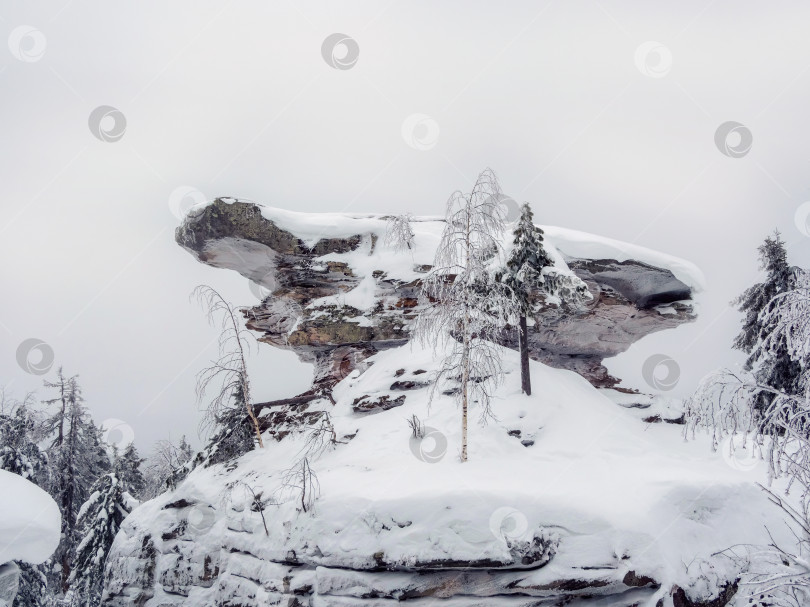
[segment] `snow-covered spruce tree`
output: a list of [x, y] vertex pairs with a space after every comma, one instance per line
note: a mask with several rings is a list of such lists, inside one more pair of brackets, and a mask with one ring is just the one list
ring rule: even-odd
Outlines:
[[176, 449], [177, 454], [176, 457], [180, 465], [190, 460], [194, 456], [194, 451], [190, 444], [187, 442], [185, 434], [180, 439]]
[[[546, 251], [543, 244], [543, 231], [534, 224], [532, 211], [527, 202], [523, 204], [521, 214], [514, 231], [513, 246], [508, 256], [506, 267], [497, 278], [509, 289], [511, 296], [517, 304], [519, 317], [518, 329], [521, 364], [521, 389], [526, 395], [531, 395], [531, 384], [529, 366], [528, 330], [527, 317], [533, 316], [538, 310], [540, 304], [550, 300], [559, 305], [578, 304], [591, 297], [584, 282], [574, 275], [557, 271], [553, 261]], [[540, 300], [535, 295], [536, 290], [540, 290]]]
[[101, 476], [92, 487], [91, 495], [82, 506], [78, 519], [81, 539], [76, 548], [74, 563], [68, 581], [70, 589], [66, 599], [69, 605], [79, 607], [99, 607], [103, 588], [103, 572], [106, 559], [114, 539], [123, 521], [137, 504], [136, 500], [126, 492], [124, 483], [115, 471]]
[[55, 400], [60, 409], [49, 421], [49, 426], [55, 435], [47, 452], [50, 466], [54, 473], [48, 490], [60, 508], [62, 519], [62, 535], [60, 543], [52, 559], [60, 568], [58, 575], [54, 574], [54, 581], [58, 581], [63, 591], [67, 590], [67, 583], [71, 570], [74, 551], [79, 538], [77, 522], [80, 507], [90, 495], [90, 489], [95, 481], [110, 469], [110, 463], [99, 428], [91, 420], [84, 403], [77, 377], [64, 378], [60, 372], [60, 381], [54, 383], [46, 382], [46, 386], [56, 388], [61, 395]]
[[44, 487], [47, 483], [46, 463], [48, 459], [38, 446], [38, 423], [30, 407], [32, 396], [28, 395], [23, 401], [15, 402], [14, 407], [7, 413], [0, 414], [0, 469], [19, 475], [36, 484]]
[[145, 480], [141, 470], [141, 466], [144, 461], [139, 455], [134, 443], [130, 443], [116, 459], [114, 462], [114, 467], [120, 480], [123, 484], [124, 490], [136, 498], [140, 499], [145, 488]]
[[[40, 438], [39, 424], [31, 408], [33, 397], [31, 393], [21, 401], [7, 397], [5, 392], [0, 391], [0, 457], [0, 469], [19, 475], [42, 487], [47, 487], [47, 459], [38, 446]], [[46, 577], [42, 571], [43, 566], [37, 566], [22, 562], [16, 562], [20, 574], [17, 594], [11, 607], [39, 607], [45, 605], [48, 598]]]
[[[757, 316], [757, 321], [768, 330], [761, 335], [750, 351], [759, 359], [772, 353], [772, 348], [784, 353], [802, 370], [795, 382], [799, 389], [793, 393], [765, 384], [752, 372], [739, 374], [726, 370], [712, 374], [703, 381], [696, 392], [687, 402], [686, 413], [687, 429], [706, 428], [712, 433], [715, 446], [726, 436], [731, 437], [726, 448], [751, 448], [766, 456], [770, 479], [782, 476], [789, 478], [788, 489], [799, 489], [799, 504], [797, 508], [766, 488], [772, 502], [784, 511], [788, 524], [795, 529], [796, 547], [792, 548], [772, 544], [765, 548], [753, 551], [754, 556], [740, 561], [748, 567], [740, 586], [747, 591], [743, 598], [753, 598], [763, 594], [770, 596], [768, 604], [799, 606], [810, 604], [810, 500], [810, 275], [806, 270], [792, 269], [796, 280], [795, 286], [772, 297]], [[764, 394], [769, 405], [763, 412], [760, 408]], [[757, 568], [749, 567], [752, 558], [756, 559]], [[742, 435], [743, 441], [734, 441], [735, 435]]]
[[[778, 231], [766, 238], [764, 242], [758, 249], [760, 260], [760, 269], [766, 272], [765, 280], [752, 286], [732, 302], [745, 315], [741, 330], [733, 343], [733, 347], [742, 351], [749, 355], [745, 364], [745, 370], [753, 371], [758, 381], [775, 389], [796, 394], [798, 389], [797, 381], [801, 374], [801, 369], [797, 361], [792, 360], [784, 343], [771, 343], [768, 349], [757, 348], [759, 342], [774, 331], [770, 321], [763, 314], [775, 296], [793, 289], [797, 283], [797, 276], [800, 270], [788, 264], [786, 249]], [[756, 409], [763, 414], [773, 399], [773, 395], [763, 392], [757, 396]]]
[[[202, 401], [210, 387], [215, 386], [215, 394], [207, 404], [206, 413], [209, 422], [221, 423], [224, 418], [234, 418], [227, 410], [238, 406], [248, 417], [255, 435], [255, 440], [259, 447], [263, 448], [260, 425], [253, 409], [249, 376], [246, 362], [245, 353], [249, 346], [248, 338], [254, 337], [246, 330], [240, 328], [236, 309], [215, 290], [208, 286], [202, 285], [195, 288], [193, 294], [206, 309], [209, 321], [220, 329], [219, 346], [219, 358], [198, 375], [196, 391], [198, 400]], [[221, 317], [217, 324], [216, 315]]]
[[439, 382], [445, 379], [460, 379], [460, 387], [456, 394], [462, 409], [461, 424], [462, 433], [461, 462], [468, 461], [467, 437], [468, 409], [472, 402], [479, 403], [482, 422], [492, 415], [490, 406], [492, 393], [503, 377], [498, 348], [493, 341], [508, 323], [516, 318], [516, 303], [494, 279], [494, 270], [503, 263], [501, 242], [504, 234], [503, 210], [500, 204], [501, 192], [496, 176], [489, 168], [479, 175], [471, 192], [465, 194], [459, 191], [450, 196], [447, 206], [446, 225], [437, 249], [433, 267], [423, 281], [422, 288], [423, 309], [414, 325], [414, 337], [424, 344], [430, 344], [443, 355], [442, 365], [433, 385], [433, 395]]
[[411, 222], [413, 218], [410, 214], [406, 213], [407, 214], [395, 215], [388, 218], [385, 240], [385, 244], [396, 250], [411, 250], [413, 246], [414, 234]]
[[15, 562], [20, 570], [20, 575], [18, 591], [11, 607], [42, 607], [53, 604], [53, 598], [48, 591], [47, 578], [42, 571], [42, 566], [36, 566], [23, 562]]

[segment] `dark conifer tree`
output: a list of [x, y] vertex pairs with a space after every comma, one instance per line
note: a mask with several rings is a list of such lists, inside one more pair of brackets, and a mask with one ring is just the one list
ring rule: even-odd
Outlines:
[[[554, 263], [544, 247], [543, 231], [534, 224], [532, 210], [528, 204], [524, 203], [514, 234], [513, 247], [507, 261], [506, 268], [500, 277], [501, 282], [510, 290], [519, 310], [519, 324], [518, 328], [521, 365], [521, 389], [526, 395], [531, 395], [531, 384], [529, 368], [528, 328], [527, 317], [534, 315], [543, 299], [555, 298], [562, 304], [577, 303], [590, 297], [585, 284], [577, 277], [556, 272], [549, 272], [546, 268], [554, 268]], [[541, 294], [540, 301], [532, 296], [534, 290], [539, 290]]]
[[100, 430], [89, 417], [76, 376], [64, 378], [60, 372], [60, 381], [52, 383], [46, 382], [46, 386], [56, 388], [60, 395], [51, 401], [60, 407], [50, 420], [49, 426], [54, 433], [52, 445], [48, 450], [49, 463], [54, 473], [48, 490], [61, 510], [62, 518], [62, 538], [53, 558], [58, 563], [61, 570], [58, 581], [63, 591], [66, 591], [76, 545], [80, 539], [77, 521], [80, 507], [89, 497], [91, 487], [100, 476], [110, 470], [110, 461], [103, 443]]
[[42, 566], [37, 566], [22, 562], [16, 563], [20, 570], [20, 574], [18, 590], [17, 594], [11, 607], [42, 607], [46, 605], [50, 605], [48, 592], [47, 579], [45, 575], [42, 571]]
[[46, 480], [46, 459], [45, 454], [41, 452], [36, 440], [37, 432], [36, 421], [26, 402], [22, 402], [9, 414], [0, 415], [0, 469], [16, 474], [38, 485], [43, 485]]
[[86, 502], [82, 505], [77, 522], [80, 530], [80, 540], [76, 547], [74, 561], [68, 581], [70, 589], [69, 604], [76, 607], [99, 607], [103, 588], [103, 576], [106, 559], [114, 539], [124, 520], [136, 504], [135, 500], [127, 493], [123, 482], [116, 473], [112, 472], [101, 476], [92, 487], [90, 495]]
[[[783, 343], [765, 350], [757, 347], [761, 340], [773, 330], [762, 318], [761, 313], [768, 309], [773, 297], [796, 287], [798, 273], [802, 270], [789, 266], [785, 244], [777, 230], [772, 236], [768, 236], [758, 249], [760, 261], [760, 269], [765, 272], [765, 280], [752, 286], [732, 302], [744, 316], [741, 330], [733, 342], [733, 347], [749, 355], [745, 364], [745, 369], [753, 371], [758, 382], [789, 394], [797, 394], [801, 375], [801, 366], [798, 361], [792, 360], [788, 352], [787, 344]], [[774, 398], [773, 394], [762, 390], [756, 398], [755, 409], [763, 414]]]
[[130, 443], [116, 459], [114, 466], [119, 478], [123, 484], [125, 490], [133, 496], [140, 499], [145, 486], [145, 480], [141, 469], [141, 465], [144, 461], [139, 455], [134, 443]]
[[513, 248], [509, 257], [503, 282], [510, 288], [517, 303], [519, 311], [519, 345], [521, 364], [521, 389], [526, 395], [531, 395], [531, 386], [529, 368], [528, 333], [527, 316], [531, 314], [533, 306], [530, 297], [531, 286], [539, 283], [543, 268], [554, 265], [543, 246], [543, 231], [533, 224], [533, 214], [529, 205], [524, 203], [514, 234]]
[[[48, 479], [47, 468], [47, 458], [38, 446], [39, 424], [26, 399], [21, 402], [15, 401], [10, 413], [0, 414], [0, 469], [16, 474], [42, 487], [46, 487]], [[20, 572], [17, 594], [11, 607], [39, 607], [47, 603], [47, 580], [42, 571], [43, 567], [22, 562], [16, 562]]]

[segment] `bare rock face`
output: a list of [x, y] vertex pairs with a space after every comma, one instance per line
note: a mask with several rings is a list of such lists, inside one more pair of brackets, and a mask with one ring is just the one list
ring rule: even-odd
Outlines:
[[[370, 277], [358, 274], [349, 262], [334, 260], [335, 254], [372, 255], [381, 244], [379, 231], [369, 231], [367, 222], [358, 221], [358, 233], [349, 236], [331, 237], [328, 230], [311, 246], [263, 215], [258, 204], [220, 200], [192, 212], [176, 232], [176, 241], [202, 262], [212, 266], [234, 270], [267, 290], [269, 296], [245, 313], [248, 328], [261, 332], [260, 341], [295, 351], [301, 360], [316, 363], [315, 386], [329, 387], [362, 364], [366, 358], [377, 351], [405, 343], [409, 337], [409, 327], [419, 311], [420, 274], [429, 271], [430, 265], [414, 264], [406, 280], [381, 262], [381, 267], [372, 269], [374, 305], [364, 311], [342, 303], [340, 299]], [[631, 260], [568, 258], [566, 263], [588, 286], [593, 298], [586, 310], [572, 311], [549, 305], [536, 319], [530, 334], [530, 357], [551, 366], [573, 370], [598, 387], [613, 387], [620, 381], [609, 375], [601, 361], [626, 350], [632, 343], [653, 332], [673, 327], [694, 320], [690, 287], [676, 278], [670, 270]], [[517, 349], [516, 332], [510, 331], [503, 336], [503, 345]], [[384, 216], [377, 221], [385, 230]]]

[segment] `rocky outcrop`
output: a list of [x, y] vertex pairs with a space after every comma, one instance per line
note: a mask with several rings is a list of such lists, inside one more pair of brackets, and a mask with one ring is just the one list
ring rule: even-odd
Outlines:
[[[308, 243], [265, 216], [257, 204], [220, 199], [190, 214], [176, 232], [176, 241], [202, 262], [212, 266], [234, 270], [266, 290], [264, 299], [245, 313], [248, 327], [261, 333], [260, 341], [293, 351], [304, 361], [316, 363], [316, 383], [328, 386], [349, 374], [373, 353], [408, 341], [409, 327], [419, 310], [420, 275], [430, 270], [430, 265], [415, 260], [407, 273], [395, 272], [379, 253], [386, 218], [376, 217], [380, 229], [369, 229], [367, 221], [357, 221], [357, 233], [332, 237], [326, 229], [323, 236]], [[585, 281], [594, 297], [584, 310], [573, 311], [549, 306], [539, 315], [530, 334], [530, 357], [552, 366], [576, 371], [598, 387], [613, 387], [620, 381], [610, 376], [601, 361], [626, 350], [633, 343], [650, 333], [678, 326], [695, 318], [690, 301], [692, 290], [669, 270], [633, 260], [571, 258], [565, 259], [572, 270]], [[373, 288], [374, 305], [361, 310], [344, 301], [347, 294], [361, 288]], [[379, 259], [380, 267], [358, 269], [349, 262], [358, 256]], [[503, 339], [504, 345], [517, 348], [515, 332], [508, 332]]]
[[[245, 311], [246, 326], [261, 333], [260, 341], [293, 351], [316, 366], [315, 385], [302, 395], [253, 405], [266, 438], [264, 447], [222, 464], [194, 469], [174, 489], [138, 507], [124, 522], [112, 546], [105, 570], [104, 607], [261, 607], [392, 607], [396, 605], [464, 607], [628, 607], [638, 605], [722, 606], [734, 593], [695, 592], [690, 575], [673, 578], [667, 550], [679, 548], [671, 539], [687, 532], [704, 534], [718, 518], [738, 512], [687, 478], [684, 459], [645, 452], [643, 430], [624, 411], [668, 414], [665, 406], [644, 405], [639, 395], [595, 389], [574, 375], [535, 365], [549, 389], [533, 396], [531, 402], [500, 394], [497, 421], [472, 428], [474, 445], [487, 445], [487, 456], [461, 469], [443, 457], [458, 445], [458, 414], [449, 404], [454, 378], [435, 397], [445, 405], [429, 408], [428, 379], [437, 371], [434, 351], [407, 346], [411, 324], [420, 310], [420, 278], [430, 270], [431, 241], [441, 229], [441, 220], [415, 220], [419, 251], [393, 252], [383, 243], [386, 222], [383, 217], [312, 216], [309, 231], [302, 216], [268, 212], [255, 204], [219, 200], [193, 211], [177, 230], [176, 241], [203, 263], [239, 272], [260, 287], [260, 302]], [[669, 270], [640, 259], [594, 259], [570, 256], [564, 261], [586, 282], [593, 296], [586, 309], [575, 311], [546, 306], [531, 330], [530, 349], [534, 359], [579, 372], [598, 387], [614, 385], [601, 363], [645, 335], [692, 320], [691, 288]], [[728, 476], [726, 466], [705, 469], [707, 487]], [[519, 365], [515, 352], [500, 352], [513, 374]], [[639, 466], [639, 457], [659, 457], [655, 466]], [[734, 572], [717, 570], [717, 579], [734, 580]], [[629, 409], [612, 408], [604, 393]], [[510, 331], [502, 343], [516, 348]], [[641, 490], [656, 487], [655, 497]], [[575, 448], [575, 436], [587, 449]], [[674, 529], [662, 539], [661, 528]]]

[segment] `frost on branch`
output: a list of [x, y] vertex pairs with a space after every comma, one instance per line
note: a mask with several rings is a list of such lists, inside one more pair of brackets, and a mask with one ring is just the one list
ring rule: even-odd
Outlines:
[[[795, 548], [786, 548], [773, 541], [766, 547], [748, 547], [745, 556], [738, 555], [731, 548], [727, 551], [744, 565], [745, 572], [741, 583], [748, 598], [764, 597], [764, 604], [795, 607], [810, 604], [810, 401], [808, 397], [810, 346], [810, 293], [807, 273], [798, 269], [792, 274], [797, 280], [793, 288], [776, 294], [763, 306], [757, 317], [758, 339], [751, 347], [751, 360], [756, 361], [751, 372], [736, 374], [730, 371], [717, 372], [704, 379], [687, 403], [686, 413], [687, 429], [705, 428], [711, 433], [715, 448], [724, 436], [742, 433], [766, 456], [770, 479], [785, 477], [788, 481], [786, 493], [798, 488], [797, 506], [766, 488], [770, 500], [784, 512], [796, 539]], [[787, 356], [802, 371], [791, 385], [798, 388], [791, 392], [764, 382], [764, 378], [781, 377], [770, 372], [785, 362], [778, 359]]]
[[462, 462], [467, 460], [466, 428], [469, 404], [477, 402], [482, 422], [492, 417], [491, 396], [503, 377], [498, 347], [492, 342], [507, 324], [516, 320], [517, 302], [516, 297], [494, 279], [495, 270], [503, 264], [502, 238], [505, 226], [502, 207], [499, 203], [502, 195], [495, 173], [488, 169], [480, 174], [471, 192], [465, 194], [459, 191], [452, 194], [447, 204], [446, 225], [436, 251], [433, 267], [422, 283], [422, 299], [425, 306], [414, 327], [414, 335], [421, 343], [432, 345], [443, 357], [431, 394], [442, 381], [455, 380], [460, 382], [460, 389], [454, 392], [462, 408]]
[[414, 234], [411, 222], [413, 218], [409, 212], [405, 214], [390, 216], [388, 220], [385, 238], [385, 244], [393, 249], [398, 251], [411, 250], [413, 247]]
[[251, 385], [247, 367], [245, 351], [249, 348], [249, 339], [254, 337], [246, 330], [240, 328], [236, 309], [229, 303], [214, 289], [205, 285], [199, 285], [192, 293], [207, 311], [209, 322], [214, 326], [218, 325], [220, 333], [218, 345], [219, 358], [198, 374], [196, 392], [200, 402], [204, 399], [208, 389], [214, 387], [214, 395], [208, 402], [206, 409], [206, 421], [220, 429], [228, 427], [224, 422], [226, 417], [231, 422], [239, 424], [240, 416], [234, 414], [237, 409], [245, 413], [254, 432], [257, 445], [262, 449], [263, 445], [260, 427], [253, 408]]

